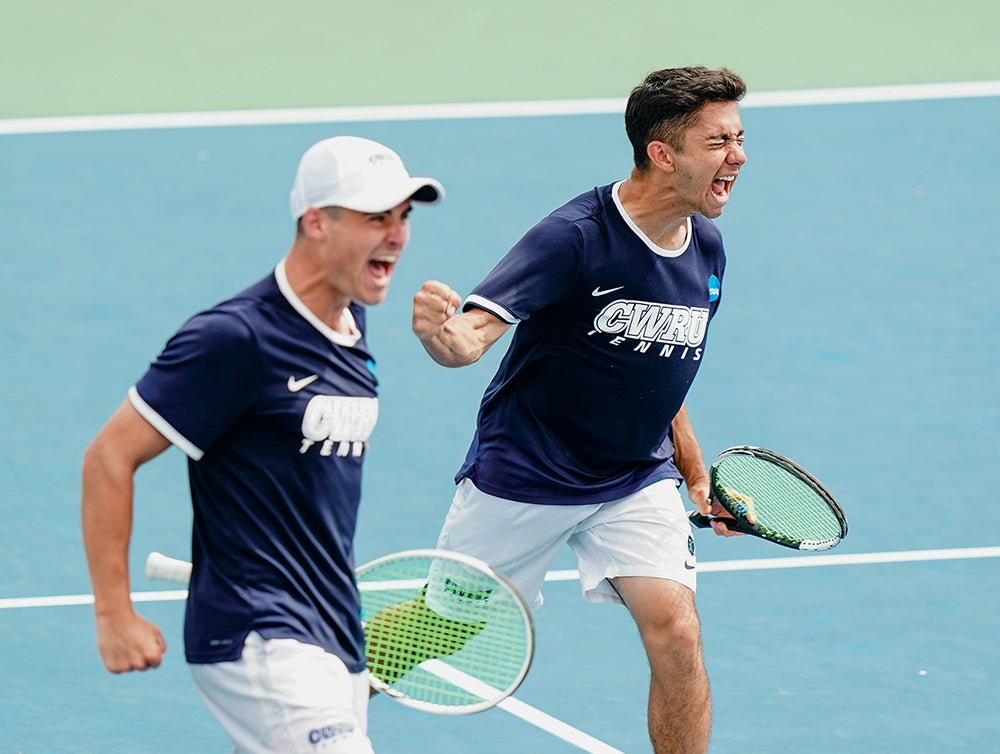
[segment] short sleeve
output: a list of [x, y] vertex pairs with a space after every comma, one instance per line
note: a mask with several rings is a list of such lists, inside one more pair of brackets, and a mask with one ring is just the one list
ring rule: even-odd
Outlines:
[[260, 378], [259, 348], [248, 324], [234, 312], [212, 311], [193, 316], [168, 342], [158, 357], [130, 392], [131, 401], [140, 413], [169, 440], [194, 460], [198, 460], [238, 419], [258, 393]]
[[464, 308], [474, 307], [486, 309], [510, 324], [529, 318], [532, 313], [563, 298], [571, 288], [578, 275], [581, 261], [581, 236], [575, 224], [553, 215], [533, 227], [504, 257], [468, 297]]

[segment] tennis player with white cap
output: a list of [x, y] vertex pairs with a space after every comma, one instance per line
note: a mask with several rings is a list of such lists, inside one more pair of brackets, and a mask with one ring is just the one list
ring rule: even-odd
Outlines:
[[324, 751], [328, 754], [372, 754], [367, 728], [368, 688], [352, 547], [360, 498], [362, 463], [378, 414], [376, 367], [365, 340], [365, 308], [385, 299], [394, 269], [410, 237], [409, 217], [414, 203], [436, 204], [444, 198], [443, 186], [432, 178], [411, 177], [397, 153], [381, 144], [354, 136], [336, 136], [313, 145], [301, 158], [289, 201], [297, 232], [288, 253], [270, 274], [240, 294], [191, 318], [171, 339], [88, 447], [83, 462], [82, 528], [94, 594], [98, 649], [108, 670], [117, 673], [158, 667], [166, 647], [160, 629], [136, 613], [129, 595], [128, 559], [135, 470], [173, 445], [187, 455], [193, 507], [192, 574], [184, 627], [186, 658], [201, 696], [233, 741], [235, 752], [264, 754]]

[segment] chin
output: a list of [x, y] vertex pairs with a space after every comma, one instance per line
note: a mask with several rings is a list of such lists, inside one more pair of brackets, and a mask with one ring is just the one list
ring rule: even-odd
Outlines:
[[364, 297], [359, 297], [357, 301], [366, 306], [374, 306], [383, 302], [386, 298], [388, 294], [388, 287], [379, 291], [367, 293]]

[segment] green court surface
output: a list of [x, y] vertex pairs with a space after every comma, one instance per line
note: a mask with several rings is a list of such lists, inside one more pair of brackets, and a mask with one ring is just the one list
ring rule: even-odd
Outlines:
[[1000, 79], [1000, 10], [994, 0], [910, 0], [771, 1], [719, 0], [709, 3], [626, 0], [615, 3], [591, 0], [511, 0], [499, 4], [440, 0], [418, 3], [358, 3], [311, 0], [250, 4], [228, 0], [178, 0], [168, 3], [121, 0], [39, 0], [7, 4], [0, 30], [0, 118], [92, 114], [609, 97], [622, 97], [648, 70], [678, 65], [726, 65], [743, 74], [753, 91]]

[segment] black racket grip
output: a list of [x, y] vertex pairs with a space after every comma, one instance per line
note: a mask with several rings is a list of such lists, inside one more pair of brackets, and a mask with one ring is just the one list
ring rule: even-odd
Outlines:
[[689, 519], [694, 526], [698, 528], [711, 528], [711, 522], [716, 521], [723, 521], [729, 530], [745, 533], [753, 533], [752, 529], [736, 519], [725, 517], [705, 516], [696, 510], [689, 513]]

